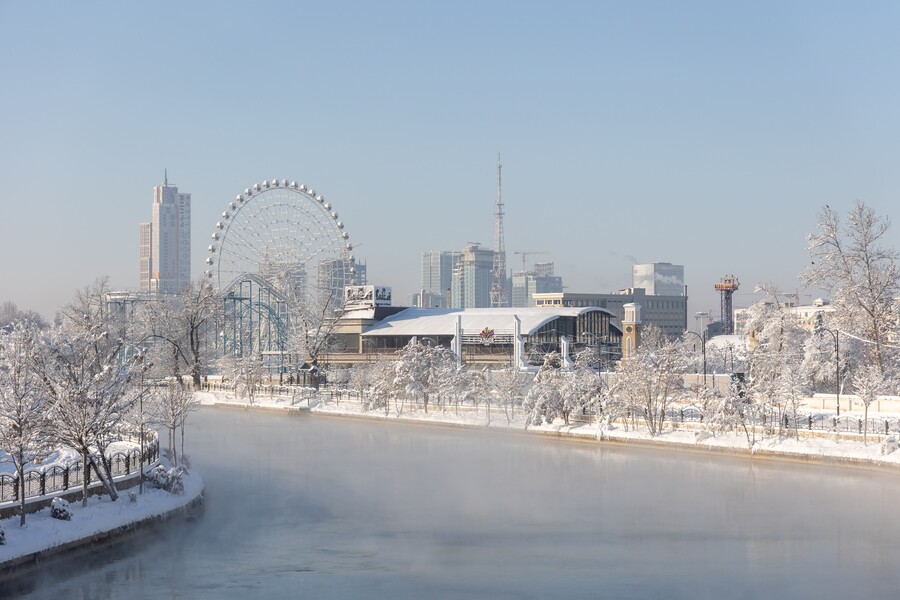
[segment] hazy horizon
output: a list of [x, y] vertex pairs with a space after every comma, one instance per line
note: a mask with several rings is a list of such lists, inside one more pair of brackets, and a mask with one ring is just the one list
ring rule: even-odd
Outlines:
[[[516, 251], [546, 252], [569, 292], [610, 292], [631, 285], [631, 263], [668, 262], [684, 265], [690, 300], [688, 326], [697, 310], [720, 311], [713, 283], [732, 273], [743, 283], [734, 305], [747, 306], [758, 282], [771, 282], [806, 301], [826, 293], [801, 289], [796, 278], [809, 262], [804, 242], [824, 204], [843, 214], [859, 199], [890, 218], [900, 177], [893, 164], [900, 131], [898, 67], [900, 6], [887, 2], [858, 5], [762, 2], [751, 5], [573, 2], [550, 6], [536, 3], [315, 3], [99, 5], [0, 2], [0, 20], [7, 23], [7, 52], [0, 54], [0, 74], [12, 87], [4, 97], [0, 167], [6, 198], [0, 236], [5, 278], [1, 298], [50, 317], [76, 290], [107, 274], [114, 289], [138, 288], [138, 223], [149, 221], [152, 190], [168, 169], [169, 182], [192, 194], [193, 278], [200, 277], [213, 224], [237, 192], [267, 178], [297, 180], [324, 192], [341, 217], [373, 284], [393, 286], [395, 304], [404, 304], [419, 285], [422, 250], [457, 250], [470, 240], [493, 246], [497, 153], [502, 154], [507, 265], [517, 267]], [[886, 242], [897, 248], [900, 235], [895, 228]]]

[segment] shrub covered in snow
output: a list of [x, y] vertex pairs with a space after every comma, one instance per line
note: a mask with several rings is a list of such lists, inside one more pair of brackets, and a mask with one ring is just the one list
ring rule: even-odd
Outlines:
[[54, 498], [51, 504], [51, 517], [55, 519], [64, 520], [71, 520], [71, 512], [69, 504], [67, 501], [61, 498]]
[[184, 490], [183, 476], [188, 473], [187, 469], [182, 466], [167, 469], [162, 465], [158, 465], [144, 476], [148, 484], [156, 488], [164, 490], [174, 494], [183, 494]]
[[0, 525], [0, 545], [6, 544], [5, 543], [5, 531], [2, 525]]
[[898, 440], [898, 434], [891, 434], [884, 439], [881, 444], [881, 455], [885, 455], [890, 454], [900, 449], [900, 440]]

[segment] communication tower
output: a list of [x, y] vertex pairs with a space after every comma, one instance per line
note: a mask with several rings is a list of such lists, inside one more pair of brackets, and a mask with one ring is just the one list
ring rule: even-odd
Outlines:
[[725, 275], [720, 282], [715, 284], [715, 289], [720, 292], [721, 298], [721, 321], [723, 324], [723, 333], [726, 335], [734, 335], [733, 293], [739, 289], [739, 280], [732, 275]]
[[495, 308], [508, 306], [506, 279], [506, 258], [504, 241], [503, 222], [502, 181], [501, 174], [502, 166], [498, 152], [497, 173], [497, 194], [495, 216], [495, 227], [494, 256], [492, 270], [492, 282], [490, 292], [490, 307]]

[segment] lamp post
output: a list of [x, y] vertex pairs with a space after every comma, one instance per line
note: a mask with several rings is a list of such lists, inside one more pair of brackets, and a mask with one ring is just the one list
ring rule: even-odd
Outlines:
[[839, 330], [832, 330], [826, 327], [819, 322], [817, 325], [816, 330], [828, 332], [833, 338], [835, 346], [836, 382], [836, 403], [837, 417], [840, 417], [840, 373], [839, 350]]
[[145, 438], [144, 417], [143, 402], [146, 391], [145, 382], [145, 373], [153, 365], [145, 361], [147, 350], [146, 348], [142, 348], [138, 357], [140, 364], [140, 381], [141, 389], [139, 394], [140, 442], [139, 467], [139, 494], [143, 494], [143, 481], [145, 450]]
[[705, 388], [707, 380], [707, 378], [706, 347], [705, 349], [706, 340], [705, 331], [702, 335], [698, 333], [691, 331], [687, 331], [684, 333], [696, 336], [701, 341], [701, 345], [703, 360], [703, 384]]

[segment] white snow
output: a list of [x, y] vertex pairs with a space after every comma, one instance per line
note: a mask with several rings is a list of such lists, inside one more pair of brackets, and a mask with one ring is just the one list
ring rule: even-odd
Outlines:
[[1, 520], [0, 524], [6, 531], [6, 545], [0, 545], [0, 563], [33, 553], [105, 532], [183, 507], [197, 498], [203, 492], [203, 480], [198, 474], [192, 473], [184, 477], [185, 491], [184, 495], [174, 495], [162, 490], [151, 488], [145, 485], [143, 495], [138, 495], [136, 502], [130, 502], [128, 491], [137, 493], [137, 487], [121, 491], [119, 499], [112, 503], [106, 495], [90, 497], [87, 507], [81, 507], [81, 500], [69, 503], [72, 516], [70, 522], [51, 518], [49, 508], [27, 515], [25, 527], [19, 527], [19, 515]]
[[[701, 429], [684, 424], [685, 429], [674, 430], [667, 427], [661, 435], [651, 436], [642, 422], [638, 421], [635, 429], [626, 430], [620, 422], [604, 428], [594, 422], [574, 422], [568, 427], [559, 419], [552, 424], [526, 427], [529, 432], [593, 439], [651, 444], [670, 444], [704, 450], [783, 454], [785, 459], [807, 457], [817, 459], [826, 458], [841, 462], [864, 462], [876, 466], [900, 466], [900, 451], [881, 456], [881, 440], [885, 437], [869, 432], [868, 443], [864, 444], [861, 435], [815, 431], [808, 438], [802, 429], [799, 440], [790, 436], [763, 436], [758, 431], [753, 449], [748, 449], [747, 439], [743, 432], [722, 434], [712, 437], [697, 436]], [[365, 411], [355, 398], [323, 401], [328, 398], [327, 394], [319, 396], [320, 401], [313, 400], [310, 410], [315, 413], [387, 420], [393, 420], [524, 431], [525, 411], [518, 407], [509, 423], [502, 407], [492, 406], [490, 412], [490, 423], [484, 405], [477, 410], [469, 406], [460, 406], [458, 413], [452, 405], [443, 411], [430, 408], [427, 414], [420, 409], [410, 412], [409, 402], [399, 416], [393, 403], [386, 413], [384, 409]], [[291, 407], [290, 398], [257, 396], [255, 406], [259, 408], [288, 410], [307, 409], [306, 402]], [[201, 404], [246, 407], [248, 403], [220, 393], [200, 392]], [[897, 419], [899, 415], [892, 413], [878, 413], [870, 410], [869, 418], [879, 417]], [[862, 417], [862, 411], [842, 412], [842, 416]]]

